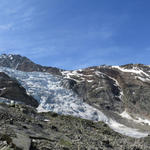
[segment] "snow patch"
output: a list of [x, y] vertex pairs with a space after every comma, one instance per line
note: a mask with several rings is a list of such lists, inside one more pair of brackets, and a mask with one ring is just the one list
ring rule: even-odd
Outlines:
[[[79, 74], [77, 70], [74, 71], [62, 71], [61, 73], [62, 73], [63, 76], [64, 76], [65, 78], [70, 79], [77, 81], [77, 82], [80, 82], [85, 79], [84, 78], [82, 78], [83, 75], [79, 73]], [[75, 76], [81, 79], [80, 80], [76, 79], [73, 78], [72, 76]], [[81, 81], [80, 80], [81, 80]]]
[[141, 133], [138, 129], [130, 128], [113, 120], [111, 119], [109, 123], [109, 126], [115, 131], [127, 136], [130, 136], [136, 138], [140, 138], [148, 136], [148, 133], [144, 132], [146, 133], [142, 132]]
[[93, 82], [93, 80], [85, 80], [88, 82]]
[[85, 75], [80, 72], [83, 70], [79, 69], [79, 70], [69, 71], [62, 71], [62, 74], [65, 78], [74, 80], [78, 82], [86, 81], [88, 82], [92, 82], [94, 81], [86, 78], [89, 77], [89, 78], [94, 76], [90, 74], [89, 75]]
[[44, 120], [45, 122], [49, 122], [51, 120], [45, 119]]
[[116, 83], [114, 85], [118, 87], [120, 91], [119, 95], [120, 93], [119, 97], [118, 95], [119, 100], [120, 98], [121, 100], [124, 95], [123, 91], [120, 86], [118, 81], [115, 79], [107, 75], [110, 79], [111, 79]]
[[146, 119], [141, 119], [143, 118], [138, 117], [136, 121], [136, 122], [141, 123], [142, 123], [150, 125], [150, 120]]
[[142, 75], [146, 75], [144, 76], [150, 77], [149, 75], [142, 70], [138, 69], [140, 68], [134, 67], [132, 68], [134, 69], [126, 69], [119, 66], [112, 66], [112, 68], [115, 68], [123, 72], [128, 72], [137, 74]]
[[137, 76], [134, 78], [141, 80], [143, 82], [150, 82], [150, 78], [145, 78]]
[[0, 88], [1, 91], [6, 90], [6, 87], [2, 88]]
[[1, 56], [0, 54], [0, 58], [4, 59], [8, 57], [7, 56], [6, 54], [2, 54]]
[[128, 114], [126, 110], [120, 114], [121, 117], [126, 118], [132, 120], [134, 119]]
[[11, 59], [9, 60], [13, 60], [13, 56], [11, 54], [7, 56]]
[[135, 117], [135, 119], [129, 115], [127, 111], [126, 110], [120, 114], [121, 117], [131, 120], [137, 123], [144, 124], [146, 124], [150, 125], [150, 120], [147, 119], [143, 119], [139, 117]]

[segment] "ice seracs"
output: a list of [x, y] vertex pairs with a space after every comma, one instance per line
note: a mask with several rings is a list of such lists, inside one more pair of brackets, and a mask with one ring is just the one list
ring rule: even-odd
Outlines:
[[0, 72], [1, 70], [10, 76], [17, 79], [27, 91], [28, 94], [32, 96], [37, 100], [38, 100], [40, 104], [38, 108], [36, 109], [40, 112], [44, 112], [51, 111], [61, 114], [71, 115], [79, 117], [86, 119], [97, 121], [104, 121], [108, 120], [106, 116], [100, 111], [87, 104], [83, 102], [83, 100], [78, 97], [72, 90], [67, 89], [62, 86], [62, 82], [63, 78], [58, 76], [54, 76], [48, 73], [32, 72], [25, 72], [17, 71], [12, 69], [4, 68], [0, 68]]

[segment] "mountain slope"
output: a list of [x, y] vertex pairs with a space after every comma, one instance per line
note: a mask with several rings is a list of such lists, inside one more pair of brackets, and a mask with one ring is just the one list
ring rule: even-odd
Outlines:
[[48, 112], [50, 113], [36, 113], [36, 110], [31, 107], [26, 106], [18, 104], [13, 106], [8, 105], [0, 104], [0, 122], [1, 126], [0, 135], [0, 149], [11, 150], [21, 149], [28, 150], [79, 150], [77, 149], [85, 150], [89, 150], [87, 149], [94, 150], [150, 150], [149, 143], [150, 137], [140, 139], [136, 139], [124, 136], [117, 133], [110, 129], [107, 125], [102, 122], [97, 122], [95, 123], [91, 121], [69, 116], [58, 115], [54, 113]]
[[[61, 70], [56, 68], [57, 71], [47, 71], [50, 73], [41, 73], [47, 70], [42, 70], [44, 68], [40, 66], [41, 70], [35, 67], [38, 66], [32, 62], [30, 63], [23, 63], [26, 62], [31, 62], [28, 59], [17, 55], [2, 55], [0, 58], [0, 62], [8, 62], [6, 63], [1, 63], [0, 66], [8, 67], [10, 68], [5, 68], [1, 67], [0, 71], [8, 75], [12, 78], [15, 78], [26, 90], [28, 95], [33, 96], [39, 103], [38, 111], [52, 111], [60, 114], [71, 115], [95, 121], [103, 121], [106, 123], [114, 130], [125, 135], [138, 138], [148, 136], [150, 129], [150, 90], [149, 92], [150, 84], [150, 67], [145, 65], [137, 64], [131, 64], [123, 66], [99, 66], [91, 67], [83, 69], [71, 71], [67, 71]], [[21, 70], [22, 71], [17, 71], [13, 69]], [[40, 72], [33, 72], [38, 71]]]
[[[65, 79], [69, 79], [68, 80], [67, 84], [63, 85], [67, 88], [73, 89], [80, 97], [83, 97], [84, 101], [90, 105], [100, 110], [103, 110], [104, 113], [116, 119], [121, 123], [125, 123], [124, 119], [120, 118], [120, 114], [124, 112], [131, 114], [133, 118], [129, 121], [138, 120], [133, 122], [137, 123], [141, 121], [141, 124], [145, 124], [150, 123], [150, 86], [150, 67], [139, 64], [135, 65], [131, 64], [123, 66], [102, 66], [92, 67], [80, 70], [72, 71], [64, 71], [62, 72]], [[130, 119], [127, 116], [126, 119]]]

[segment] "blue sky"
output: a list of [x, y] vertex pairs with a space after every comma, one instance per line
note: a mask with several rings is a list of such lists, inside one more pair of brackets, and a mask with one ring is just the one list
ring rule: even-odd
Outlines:
[[12, 0], [0, 0], [0, 53], [16, 54], [20, 54], [29, 58], [35, 62], [42, 65], [59, 67], [65, 69], [73, 69], [82, 68], [95, 65], [100, 65], [104, 64], [111, 65], [120, 65], [130, 63], [138, 63], [149, 64], [150, 52], [150, 0]]

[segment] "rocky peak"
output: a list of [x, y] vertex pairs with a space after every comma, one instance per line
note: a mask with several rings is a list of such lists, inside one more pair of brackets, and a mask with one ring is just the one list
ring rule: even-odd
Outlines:
[[3, 53], [0, 57], [0, 66], [5, 67], [14, 68], [12, 69], [17, 69], [19, 64], [21, 64], [24, 60], [28, 60], [28, 61], [30, 60], [25, 57], [21, 57], [20, 55], [16, 55], [8, 54], [10, 55], [4, 54]]
[[16, 55], [8, 54], [9, 55], [5, 54], [1, 54], [3, 55], [0, 55], [0, 66], [2, 67], [6, 67], [11, 68], [17, 70], [19, 70], [27, 72], [31, 72], [35, 71], [40, 72], [46, 72], [56, 75], [61, 75], [61, 69], [60, 69], [53, 67], [48, 67], [39, 65], [33, 62], [29, 59], [26, 57], [24, 57], [20, 55]]

